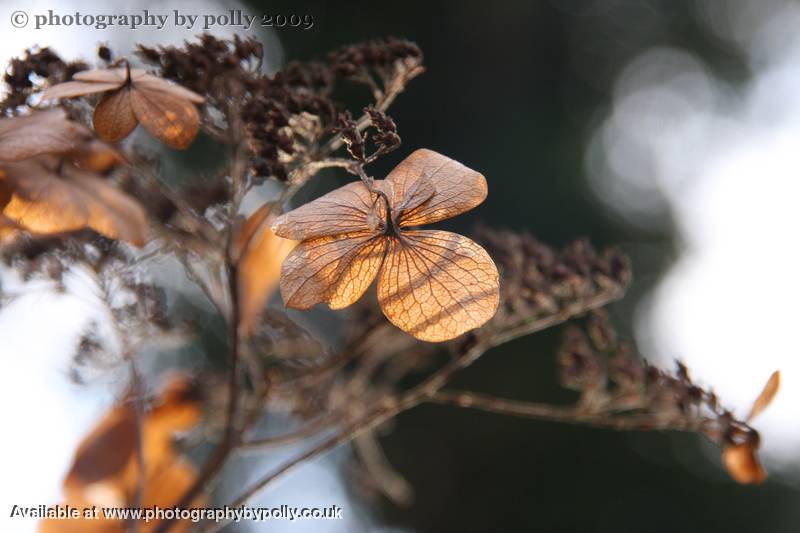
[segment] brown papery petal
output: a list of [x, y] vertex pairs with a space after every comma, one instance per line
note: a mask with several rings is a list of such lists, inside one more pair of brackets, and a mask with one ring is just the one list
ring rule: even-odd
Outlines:
[[[87, 70], [78, 72], [73, 75], [73, 79], [81, 81], [99, 83], [115, 83], [120, 86], [127, 81], [127, 69], [123, 67], [121, 68]], [[144, 69], [130, 69], [130, 77], [132, 81], [136, 81], [148, 75]]]
[[163, 79], [148, 74], [141, 77], [134, 82], [138, 90], [155, 91], [162, 91], [170, 95], [187, 100], [197, 104], [201, 104], [205, 102], [205, 98], [198, 94], [177, 84], [171, 83]]
[[123, 240], [138, 246], [144, 245], [146, 241], [148, 225], [147, 217], [144, 209], [136, 200], [99, 178], [89, 173], [75, 169], [70, 172], [69, 176], [70, 182], [83, 191], [90, 200], [86, 202], [90, 211], [90, 217], [87, 226], [110, 238]]
[[333, 309], [339, 309], [350, 305], [359, 299], [373, 281], [382, 263], [387, 244], [386, 238], [373, 232], [363, 232], [332, 236], [325, 236], [303, 242], [292, 251], [283, 263], [280, 284], [281, 293], [286, 306], [301, 309], [306, 309], [325, 301]]
[[137, 245], [144, 244], [147, 228], [146, 216], [142, 207], [131, 197], [91, 174], [66, 167], [64, 171], [69, 173], [68, 177], [57, 176], [36, 161], [27, 161], [6, 166], [7, 175], [4, 181], [4, 188], [13, 192], [1, 212], [20, 226], [34, 233], [48, 235], [72, 231], [89, 227], [110, 238], [125, 240]]
[[91, 140], [70, 151], [68, 155], [71, 160], [80, 168], [100, 174], [105, 174], [118, 165], [124, 164], [126, 160], [124, 156], [110, 145], [98, 140]]
[[64, 481], [65, 495], [69, 498], [82, 498], [86, 486], [120, 475], [134, 456], [137, 430], [135, 413], [129, 404], [120, 404], [111, 409], [108, 413], [84, 439], [76, 450], [73, 464]]
[[760, 484], [764, 482], [767, 476], [766, 471], [760, 463], [756, 455], [756, 451], [752, 443], [741, 443], [727, 446], [723, 449], [722, 458], [724, 466], [733, 479], [742, 484]]
[[91, 137], [91, 133], [83, 126], [68, 120], [63, 109], [52, 109], [25, 116], [0, 119], [0, 160], [7, 161], [17, 161], [42, 154], [54, 154], [63, 153], [74, 149], [84, 143]]
[[92, 200], [63, 180], [54, 175], [47, 169], [35, 162], [27, 161], [6, 166], [7, 175], [6, 179], [13, 192], [8, 202], [3, 209], [3, 214], [25, 229], [38, 234], [47, 235], [78, 230], [86, 227], [90, 217], [86, 202]]
[[399, 219], [403, 227], [428, 224], [449, 218], [472, 209], [484, 201], [488, 192], [486, 180], [481, 174], [448, 157], [427, 149], [418, 149], [404, 160], [387, 176], [386, 181], [391, 182], [393, 186], [392, 206], [400, 206], [405, 201], [407, 193], [413, 191], [413, 186], [419, 180], [428, 178], [436, 190], [432, 197], [414, 209], [407, 209]]
[[[163, 389], [160, 402], [150, 410], [141, 413], [141, 449], [145, 478], [141, 481], [141, 470], [136, 457], [137, 433], [137, 417], [130, 397], [114, 406], [81, 443], [76, 451], [74, 462], [64, 481], [65, 504], [80, 508], [95, 505], [130, 506], [134, 504], [137, 490], [142, 489], [140, 506], [169, 508], [175, 505], [196, 480], [197, 475], [191, 464], [182, 460], [174, 449], [173, 438], [176, 432], [189, 429], [199, 422], [202, 407], [187, 376], [178, 376]], [[101, 513], [97, 520], [43, 520], [39, 532], [86, 532], [121, 533], [129, 530], [129, 525], [117, 520], [104, 519]], [[143, 533], [154, 531], [157, 522], [140, 522], [137, 529]], [[174, 531], [189, 531], [191, 524], [178, 523]], [[192, 504], [199, 505], [205, 501], [205, 496], [200, 496]]]
[[[368, 229], [368, 216], [377, 207], [379, 220], [385, 218], [385, 208], [377, 195], [370, 192], [361, 180], [346, 185], [326, 194], [321, 197], [277, 218], [273, 225], [273, 231], [280, 237], [302, 240], [324, 236], [363, 231]], [[381, 182], [376, 180], [376, 185], [380, 186]]]
[[229, 258], [232, 263], [238, 263], [254, 236], [262, 227], [266, 223], [268, 218], [274, 219], [274, 213], [277, 208], [275, 202], [267, 202], [245, 219], [239, 218], [234, 228], [234, 238], [228, 251]]
[[[395, 220], [402, 219], [407, 216], [411, 215], [413, 210], [429, 200], [436, 194], [436, 188], [431, 177], [427, 176], [414, 181], [406, 192], [404, 197], [400, 201], [398, 205], [393, 206]], [[387, 194], [391, 199], [392, 195], [391, 192], [387, 190]], [[388, 181], [384, 181], [388, 185], [392, 184]]]
[[236, 246], [242, 248], [241, 253], [234, 250], [231, 255], [237, 257], [238, 290], [242, 337], [246, 337], [252, 335], [262, 310], [270, 296], [278, 286], [283, 261], [299, 242], [281, 238], [275, 235], [269, 226], [271, 205], [267, 204], [250, 216], [241, 231], [237, 241], [247, 241]]
[[134, 114], [140, 123], [154, 136], [169, 146], [178, 149], [185, 149], [192, 143], [198, 132], [200, 119], [199, 114], [194, 104], [187, 100], [159, 91], [153, 91], [135, 86], [131, 91], [131, 103]]
[[126, 88], [105, 95], [95, 109], [93, 117], [93, 125], [99, 137], [108, 142], [118, 142], [127, 137], [136, 128], [138, 121], [134, 115], [131, 103], [131, 91]]
[[495, 264], [485, 250], [471, 240], [458, 234], [441, 231], [408, 231], [403, 233], [403, 238], [390, 238], [390, 248], [378, 279], [378, 297], [381, 308], [388, 319], [402, 330], [421, 340], [439, 342], [451, 339], [482, 325], [495, 314], [499, 300], [499, 277]]
[[749, 422], [766, 409], [773, 401], [779, 389], [780, 383], [780, 371], [775, 371], [770, 377], [759, 395], [753, 404], [749, 414], [746, 419]]
[[69, 81], [54, 86], [47, 89], [43, 92], [41, 97], [43, 101], [64, 98], [72, 98], [96, 93], [116, 90], [121, 87], [122, 83], [97, 83], [77, 81]]

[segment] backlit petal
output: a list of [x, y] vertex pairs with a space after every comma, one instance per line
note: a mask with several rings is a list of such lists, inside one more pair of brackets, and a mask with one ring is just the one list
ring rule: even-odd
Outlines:
[[[273, 226], [275, 233], [281, 237], [302, 240], [324, 236], [368, 230], [370, 226], [368, 218], [382, 220], [385, 216], [383, 201], [375, 194], [370, 193], [362, 181], [355, 181], [347, 184], [277, 218]], [[377, 216], [370, 217], [370, 212]]]
[[303, 242], [292, 251], [283, 263], [280, 286], [282, 296], [287, 306], [299, 309], [306, 309], [325, 301], [333, 309], [343, 308], [357, 301], [371, 284], [377, 273], [383, 260], [387, 244], [386, 238], [373, 232], [363, 232], [332, 236], [324, 236]]
[[378, 297], [382, 310], [389, 320], [401, 329], [422, 340], [437, 342], [451, 339], [482, 325], [495, 314], [499, 300], [499, 278], [496, 266], [484, 249], [466, 237], [453, 233], [441, 231], [408, 231], [403, 233], [403, 238], [390, 237], [390, 247], [378, 279]]
[[392, 206], [401, 206], [405, 203], [413, 204], [412, 197], [420, 198], [425, 189], [414, 185], [421, 180], [429, 180], [435, 189], [435, 193], [422, 203], [418, 203], [415, 207], [406, 209], [400, 216], [400, 224], [404, 227], [427, 224], [446, 219], [470, 210], [485, 201], [488, 190], [486, 180], [481, 174], [448, 157], [427, 149], [418, 149], [404, 160], [387, 176], [386, 181], [392, 183]]

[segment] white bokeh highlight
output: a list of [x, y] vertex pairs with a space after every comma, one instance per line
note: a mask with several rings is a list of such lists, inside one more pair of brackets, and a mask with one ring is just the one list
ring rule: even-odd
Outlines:
[[743, 417], [773, 370], [782, 370], [782, 388], [773, 405], [753, 423], [762, 432], [767, 467], [780, 478], [782, 467], [800, 467], [800, 353], [795, 337], [800, 297], [800, 248], [797, 243], [797, 230], [800, 226], [800, 174], [800, 43], [796, 29], [800, 21], [798, 5], [774, 0], [757, 5], [743, 1], [717, 2], [710, 0], [698, 4], [713, 25], [711, 30], [744, 53], [754, 72], [751, 82], [736, 87], [715, 77], [698, 58], [682, 50], [663, 48], [648, 50], [629, 63], [615, 87], [612, 111], [595, 133], [585, 157], [591, 185], [604, 201], [630, 223], [644, 225], [662, 223], [668, 211], [677, 223], [680, 256], [638, 314], [637, 337], [647, 357], [668, 364], [677, 357], [686, 362], [696, 380], [713, 386], [725, 403]]

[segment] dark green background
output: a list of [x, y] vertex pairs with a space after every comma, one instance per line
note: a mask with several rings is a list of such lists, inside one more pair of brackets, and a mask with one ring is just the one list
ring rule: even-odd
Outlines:
[[[546, 242], [557, 245], [585, 235], [598, 245], [619, 245], [632, 256], [636, 280], [627, 300], [611, 307], [619, 330], [629, 335], [635, 302], [658, 278], [675, 256], [669, 215], [660, 228], [646, 230], [625, 222], [599, 204], [587, 187], [582, 161], [589, 136], [608, 109], [612, 82], [629, 59], [655, 45], [675, 46], [697, 53], [719, 76], [732, 81], [748, 79], [744, 62], [700, 25], [689, 1], [588, 2], [565, 0], [431, 2], [254, 2], [253, 12], [313, 14], [316, 26], [311, 31], [283, 30], [278, 32], [287, 59], [312, 59], [342, 44], [390, 35], [412, 39], [423, 49], [428, 72], [416, 80], [389, 111], [398, 124], [404, 147], [380, 161], [373, 171], [378, 177], [417, 147], [430, 147], [483, 172], [488, 178], [491, 192], [485, 204], [453, 224], [464, 232], [478, 219], [495, 226], [529, 230]], [[534, 422], [431, 405], [404, 415], [383, 441], [392, 462], [415, 486], [416, 501], [409, 509], [398, 509], [386, 502], [375, 503], [387, 523], [427, 532], [557, 531], [570, 532], [744, 532], [793, 533], [800, 530], [800, 493], [773, 481], [758, 489], [736, 486], [707, 456], [710, 447], [695, 435], [629, 434]], [[458, 377], [457, 386], [523, 399], [557, 401], [570, 399], [556, 384], [554, 355], [560, 331], [554, 330], [495, 349]]]

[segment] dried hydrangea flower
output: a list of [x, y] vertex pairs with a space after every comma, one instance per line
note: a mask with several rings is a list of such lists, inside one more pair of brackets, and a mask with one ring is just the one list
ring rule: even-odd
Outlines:
[[103, 92], [107, 93], [100, 101], [94, 111], [93, 120], [95, 130], [102, 139], [111, 142], [117, 142], [127, 137], [140, 122], [152, 135], [173, 148], [184, 149], [192, 143], [199, 129], [199, 115], [195, 105], [205, 102], [203, 97], [189, 90], [152, 75], [141, 69], [126, 68], [119, 68], [83, 71], [75, 74], [72, 81], [64, 82], [49, 88], [42, 95], [43, 100], [74, 97]]
[[469, 210], [483, 202], [487, 194], [487, 183], [482, 175], [451, 159], [430, 150], [421, 149], [416, 151], [398, 165], [385, 180], [375, 181], [373, 192], [361, 181], [348, 184], [278, 218], [272, 227], [277, 236], [304, 241], [283, 262], [280, 287], [286, 306], [304, 310], [324, 301], [333, 309], [344, 308], [358, 300], [377, 276], [379, 303], [386, 317], [399, 328], [422, 340], [438, 342], [448, 340], [480, 326], [494, 315], [499, 302], [499, 278], [496, 266], [485, 250], [470, 239], [454, 233], [435, 230], [414, 230], [410, 227], [441, 221]]
[[0, 167], [0, 213], [18, 227], [37, 235], [50, 235], [90, 228], [109, 238], [124, 240], [141, 247], [146, 241], [148, 225], [145, 211], [139, 202], [92, 173], [63, 162], [53, 156], [41, 156], [14, 163], [3, 163]]

